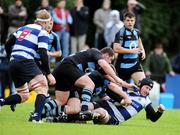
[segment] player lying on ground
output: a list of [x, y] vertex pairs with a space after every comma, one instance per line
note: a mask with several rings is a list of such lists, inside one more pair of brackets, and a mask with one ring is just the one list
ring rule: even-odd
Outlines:
[[[122, 98], [123, 97], [115, 96], [116, 94], [114, 94], [108, 95], [112, 98], [108, 100], [102, 100], [96, 103], [94, 103], [94, 108], [97, 108], [93, 110], [92, 113], [87, 113], [83, 115], [74, 115], [77, 117], [71, 116], [73, 115], [68, 115], [65, 117], [55, 117], [52, 119], [53, 118], [49, 119], [56, 122], [62, 122], [70, 121], [73, 119], [83, 119], [82, 116], [84, 116], [84, 119], [89, 120], [93, 120], [95, 124], [109, 124], [116, 125], [128, 120], [138, 113], [144, 108], [149, 119], [153, 122], [157, 121], [161, 116], [163, 113], [165, 109], [166, 108], [162, 105], [159, 105], [157, 113], [153, 108], [152, 108], [150, 99], [148, 98], [149, 93], [153, 86], [153, 84], [152, 80], [146, 78], [142, 80], [139, 85], [140, 89], [138, 92], [137, 89], [134, 91], [129, 91], [128, 89], [127, 93], [132, 101], [131, 105], [127, 106], [123, 105], [122, 106], [123, 102]], [[114, 96], [116, 97], [115, 99]]]
[[[96, 109], [93, 111], [101, 114], [101, 118], [106, 118], [105, 120], [99, 119], [94, 120], [94, 123], [99, 124], [111, 124], [116, 125], [121, 123], [131, 118], [138, 113], [144, 108], [149, 119], [153, 122], [157, 121], [161, 116], [165, 110], [165, 107], [161, 104], [159, 105], [158, 110], [156, 113], [155, 111], [151, 105], [151, 102], [148, 96], [150, 91], [151, 90], [153, 86], [153, 81], [147, 77], [140, 82], [139, 87], [140, 89], [137, 91], [129, 91], [128, 89], [127, 93], [132, 101], [132, 104], [128, 106], [125, 106], [121, 105], [117, 99], [113, 100], [113, 97], [112, 95], [111, 98], [112, 100], [102, 101], [98, 102], [97, 105], [95, 104], [95, 109], [96, 107], [97, 106], [101, 107]], [[102, 110], [102, 108], [106, 110], [106, 111]]]

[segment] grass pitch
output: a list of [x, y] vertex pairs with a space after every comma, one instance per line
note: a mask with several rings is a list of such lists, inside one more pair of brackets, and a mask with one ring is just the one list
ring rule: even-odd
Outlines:
[[81, 124], [59, 123], [47, 123], [37, 124], [29, 122], [28, 121], [29, 116], [29, 112], [33, 110], [33, 104], [23, 103], [25, 104], [22, 104], [18, 105], [15, 112], [11, 112], [9, 106], [5, 107], [4, 106], [0, 112], [0, 135], [180, 135], [180, 110], [166, 110], [161, 118], [157, 122], [153, 123], [145, 118], [145, 112], [143, 111], [141, 112], [133, 118], [127, 121], [122, 124], [117, 126], [103, 125], [93, 125], [91, 121], [86, 124]]

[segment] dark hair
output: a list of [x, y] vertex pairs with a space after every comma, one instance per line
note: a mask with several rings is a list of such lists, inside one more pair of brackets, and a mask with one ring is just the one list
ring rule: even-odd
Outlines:
[[110, 57], [111, 56], [115, 56], [113, 55], [115, 54], [112, 48], [108, 47], [105, 47], [99, 51], [103, 54], [108, 53]]
[[134, 13], [132, 12], [126, 12], [123, 17], [124, 21], [126, 17], [127, 19], [127, 17], [130, 18], [135, 18], [136, 17]]

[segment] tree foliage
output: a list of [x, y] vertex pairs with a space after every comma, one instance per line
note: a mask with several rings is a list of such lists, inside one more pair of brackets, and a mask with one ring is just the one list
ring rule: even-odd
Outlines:
[[[142, 37], [146, 50], [149, 51], [157, 40], [161, 40], [165, 43], [167, 51], [172, 53], [176, 53], [180, 52], [180, 11], [180, 1], [178, 0], [139, 0], [139, 2], [143, 3], [146, 7], [146, 9], [144, 13], [143, 13], [141, 17], [142, 33]], [[93, 39], [95, 30], [94, 25], [92, 21], [94, 11], [101, 6], [102, 0], [84, 0], [86, 6], [88, 6], [90, 10], [90, 17], [91, 17], [89, 22], [90, 24], [90, 28], [88, 34], [88, 44], [92, 44], [94, 43]], [[27, 23], [33, 22], [34, 12], [36, 9], [40, 4], [40, 0], [23, 0], [24, 5], [27, 7], [28, 13], [28, 18]], [[126, 6], [127, 0], [111, 0], [112, 2], [112, 9], [115, 9], [120, 10]], [[14, 3], [15, 0], [0, 0], [3, 5], [5, 9], [7, 13], [8, 6], [13, 3]], [[74, 1], [76, 0], [66, 0], [67, 2], [67, 7], [71, 9], [74, 5]], [[50, 0], [50, 4], [55, 7], [57, 0]]]

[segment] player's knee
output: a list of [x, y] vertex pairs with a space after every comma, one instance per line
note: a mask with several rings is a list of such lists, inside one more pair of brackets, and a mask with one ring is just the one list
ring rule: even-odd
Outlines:
[[91, 80], [87, 81], [87, 83], [85, 85], [86, 88], [90, 89], [94, 89], [95, 87], [95, 85], [93, 81]]
[[106, 110], [102, 108], [99, 108], [95, 110], [97, 110], [97, 111], [100, 115], [100, 117], [96, 120], [93, 122], [96, 124], [104, 124], [108, 123], [109, 119], [110, 121], [110, 116]]
[[16, 88], [17, 93], [21, 96], [21, 102], [23, 102], [29, 99], [29, 89], [27, 83], [22, 86], [23, 87]]
[[47, 81], [45, 78], [42, 78], [42, 79], [31, 84], [31, 89], [35, 90], [37, 93], [38, 94], [48, 95], [47, 94], [48, 90], [48, 86]]

